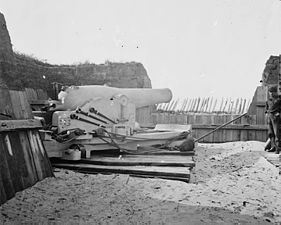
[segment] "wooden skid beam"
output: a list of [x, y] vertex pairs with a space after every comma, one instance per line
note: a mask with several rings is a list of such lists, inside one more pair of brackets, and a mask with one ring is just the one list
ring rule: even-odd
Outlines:
[[[194, 167], [195, 165], [194, 161], [193, 161], [191, 156], [163, 156], [151, 155], [147, 156], [141, 155], [127, 155], [123, 157], [93, 156], [89, 159], [82, 159], [78, 161], [72, 161], [72, 163], [82, 163], [94, 165], [98, 165], [119, 166], [153, 166], [174, 167]], [[71, 163], [71, 161], [65, 160], [60, 162], [68, 163], [66, 162]]]
[[166, 151], [163, 150], [163, 151], [152, 152], [145, 154], [140, 153], [135, 155], [165, 155], [180, 156], [194, 156], [195, 154], [195, 152], [193, 151], [188, 151], [184, 152], [178, 151], [174, 151], [164, 150]]
[[41, 121], [34, 119], [28, 119], [26, 120], [0, 120], [0, 132], [4, 132], [16, 130], [34, 129], [38, 129], [43, 127], [42, 126]]
[[[151, 149], [147, 147], [144, 149], [148, 151], [144, 153], [136, 151], [137, 152], [133, 154], [136, 155], [159, 155], [182, 156], [194, 156], [196, 152], [192, 151], [187, 151], [183, 152], [179, 151], [173, 151], [162, 149], [164, 150], [152, 151], [154, 150], [153, 146], [150, 152], [149, 150]], [[94, 156], [94, 155], [105, 156], [113, 156], [118, 157], [121, 155], [127, 155], [127, 153], [122, 152], [118, 149], [119, 150], [95, 150], [91, 151], [91, 155]]]
[[158, 177], [165, 177], [170, 179], [173, 178], [186, 179], [186, 181], [188, 181], [190, 177], [190, 171], [188, 167], [157, 167], [135, 166], [106, 166], [100, 165], [78, 164], [56, 163], [52, 166], [59, 168], [69, 169], [73, 170], [77, 170], [81, 172], [94, 173], [115, 173], [126, 174], [143, 176]]

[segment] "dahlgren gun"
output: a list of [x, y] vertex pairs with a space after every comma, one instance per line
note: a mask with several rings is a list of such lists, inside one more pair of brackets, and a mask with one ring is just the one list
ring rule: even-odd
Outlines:
[[165, 148], [181, 150], [180, 146], [187, 138], [191, 138], [191, 125], [161, 124], [157, 124], [154, 129], [141, 128], [136, 120], [136, 109], [147, 106], [168, 102], [172, 99], [172, 92], [168, 89], [118, 88], [94, 85], [87, 86], [72, 86], [64, 88], [58, 95], [58, 101], [50, 101], [49, 112], [52, 112], [52, 121], [48, 131], [45, 136], [45, 145], [50, 157], [58, 157], [76, 159], [83, 157], [89, 158], [92, 150], [94, 151], [114, 149], [134, 154], [145, 147], [152, 147], [151, 149]]

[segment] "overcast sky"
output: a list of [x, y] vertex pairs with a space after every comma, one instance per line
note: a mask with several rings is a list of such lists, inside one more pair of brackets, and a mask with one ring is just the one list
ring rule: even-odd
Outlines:
[[0, 10], [5, 16], [14, 49], [19, 52], [33, 55], [38, 58], [54, 64], [69, 64], [88, 61], [99, 64], [107, 60], [121, 62], [135, 61], [143, 64], [147, 71], [154, 88], [170, 87], [175, 97], [197, 97], [201, 96], [228, 97], [242, 97], [251, 98], [260, 80], [265, 63], [269, 56], [281, 54], [281, 1], [277, 0], [79, 0], [0, 0]]

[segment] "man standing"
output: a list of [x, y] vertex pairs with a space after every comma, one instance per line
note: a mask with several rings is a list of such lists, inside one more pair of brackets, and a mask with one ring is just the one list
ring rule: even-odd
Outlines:
[[277, 85], [268, 88], [268, 100], [266, 103], [266, 111], [268, 119], [268, 135], [271, 141], [271, 148], [267, 151], [270, 152], [274, 152], [275, 150], [275, 153], [279, 154], [281, 150], [281, 138], [280, 134], [281, 116], [281, 99], [278, 95], [277, 90]]

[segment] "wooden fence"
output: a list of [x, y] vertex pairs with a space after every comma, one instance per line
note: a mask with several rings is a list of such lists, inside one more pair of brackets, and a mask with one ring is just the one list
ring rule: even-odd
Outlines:
[[25, 91], [26, 96], [28, 101], [45, 100], [49, 99], [47, 94], [44, 90], [40, 89], [25, 88], [24, 93]]
[[256, 115], [256, 124], [266, 124], [267, 122], [267, 120], [265, 116], [265, 111], [266, 111], [265, 107], [267, 99], [267, 87], [262, 86], [258, 86], [256, 90], [253, 98], [248, 110], [248, 114], [252, 115]]
[[[240, 115], [220, 114], [203, 114], [195, 113], [191, 114], [181, 113], [170, 113], [166, 112], [164, 113], [156, 112], [152, 114], [152, 122], [153, 126], [157, 124], [191, 124], [193, 133], [192, 134], [194, 138], [198, 138], [219, 126], [239, 116]], [[262, 141], [266, 141], [267, 137], [267, 125], [262, 125], [256, 124], [256, 115], [248, 115], [237, 120], [223, 128], [204, 138], [199, 142], [212, 143], [217, 143], [235, 141], [246, 141], [251, 140]]]
[[149, 121], [145, 124], [150, 124], [150, 127], [163, 123], [166, 124], [191, 124], [193, 129], [193, 137], [198, 138], [220, 125], [225, 123], [246, 112], [248, 113], [248, 115], [221, 129], [200, 141], [202, 142], [215, 143], [231, 141], [244, 141], [248, 140], [267, 141], [267, 120], [265, 116], [265, 103], [267, 99], [267, 88], [263, 86], [258, 86], [252, 100], [239, 98], [234, 100], [227, 98], [216, 99], [212, 98], [204, 98], [182, 99], [172, 100], [171, 102], [157, 105], [157, 110], [151, 113], [151, 115], [138, 115], [144, 121]]
[[218, 113], [237, 114], [241, 114], [246, 113], [251, 102], [250, 99], [236, 98], [238, 99], [225, 98], [217, 99], [210, 97], [203, 98], [197, 97], [199, 98], [195, 98], [175, 99], [167, 103], [162, 103], [157, 106], [157, 110], [163, 112], [175, 112], [198, 113]]
[[0, 89], [0, 204], [4, 203], [15, 195], [15, 193], [33, 185], [37, 182], [47, 177], [53, 176], [52, 168], [43, 145], [38, 131], [42, 126], [40, 121], [33, 119], [31, 109], [27, 100], [26, 92], [14, 91], [10, 91], [7, 89]]

